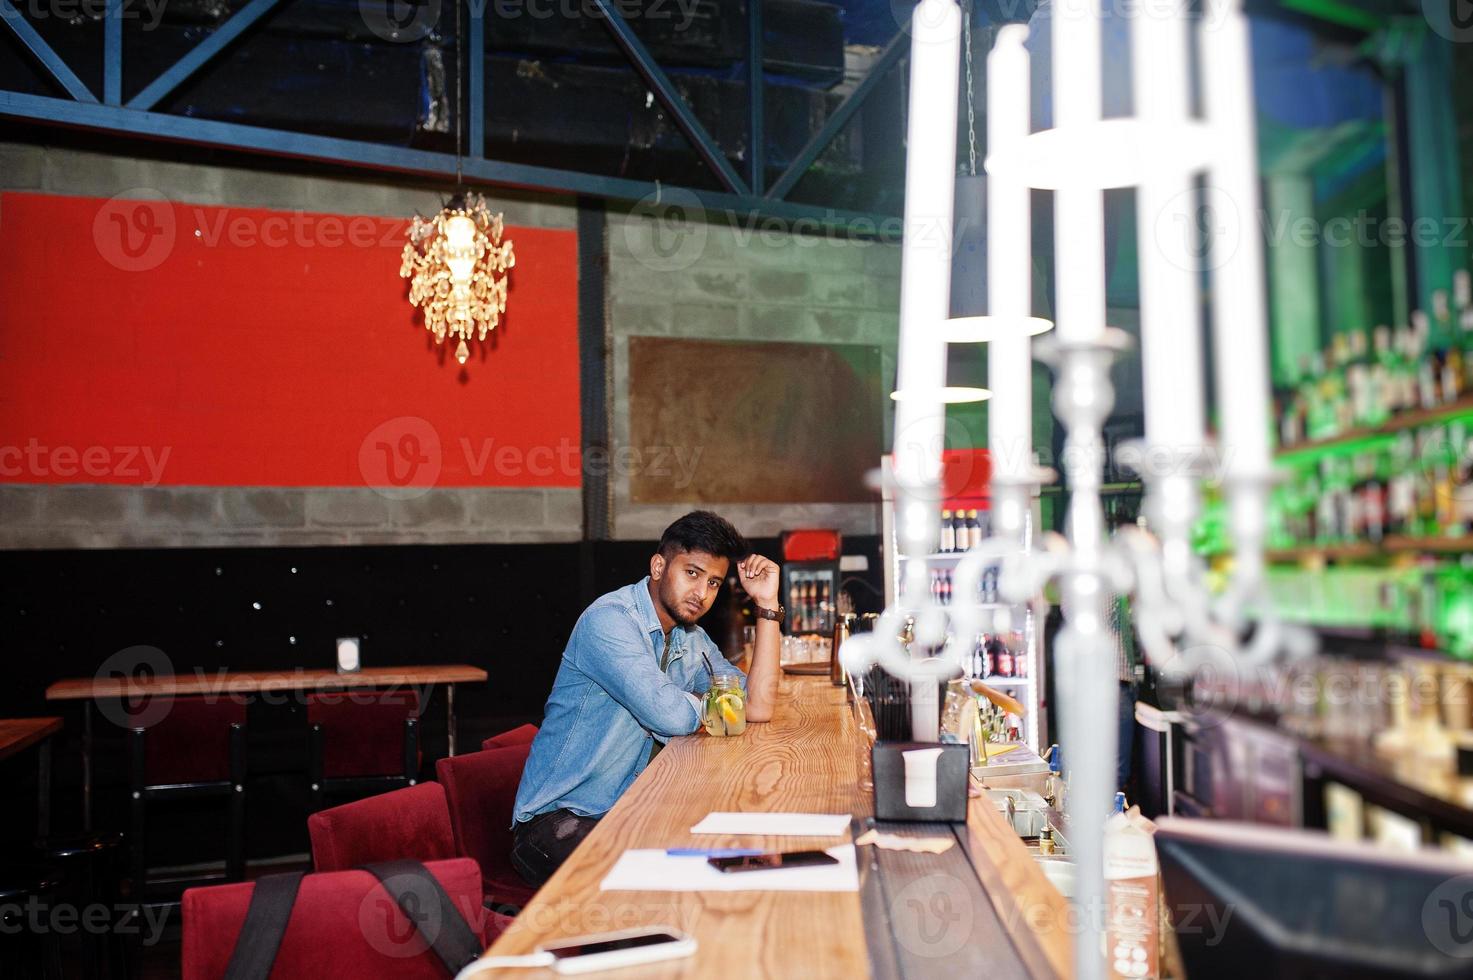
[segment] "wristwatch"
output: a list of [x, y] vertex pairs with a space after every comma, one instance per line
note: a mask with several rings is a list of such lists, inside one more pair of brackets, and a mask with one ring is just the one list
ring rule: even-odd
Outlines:
[[753, 606], [757, 618], [769, 620], [781, 623], [785, 617], [785, 609], [780, 603], [776, 610], [768, 609], [754, 603]]

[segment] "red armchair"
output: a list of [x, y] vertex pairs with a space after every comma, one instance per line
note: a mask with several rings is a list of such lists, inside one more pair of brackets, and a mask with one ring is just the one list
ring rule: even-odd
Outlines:
[[539, 730], [538, 726], [531, 724], [525, 724], [516, 728], [485, 739], [481, 744], [481, 748], [485, 750], [516, 745], [530, 744], [535, 738]]
[[[394, 977], [398, 980], [444, 980], [445, 969], [376, 878], [366, 870], [308, 874], [302, 882], [271, 973], [272, 980], [317, 980], [324, 977]], [[223, 977], [242, 927], [255, 883], [241, 883], [186, 890], [183, 897], [182, 980], [218, 980]], [[485, 935], [485, 915], [480, 904], [481, 884], [475, 861], [463, 858], [426, 864], [476, 934]]]
[[317, 812], [307, 819], [315, 870], [320, 872], [345, 870], [372, 862], [411, 858], [425, 862], [453, 858], [457, 854], [445, 789], [438, 783], [427, 782]]
[[499, 910], [519, 909], [529, 901], [536, 889], [526, 883], [511, 865], [513, 807], [522, 772], [531, 748], [530, 742], [441, 759], [437, 763], [437, 776], [446, 794], [457, 853], [475, 858], [481, 868], [485, 902], [488, 907]]

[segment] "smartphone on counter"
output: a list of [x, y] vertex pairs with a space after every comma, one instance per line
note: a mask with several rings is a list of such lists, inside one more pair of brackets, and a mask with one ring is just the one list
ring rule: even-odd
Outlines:
[[811, 866], [818, 866], [838, 864], [838, 860], [823, 850], [808, 850], [806, 851], [783, 852], [727, 857], [713, 857], [708, 859], [708, 863], [713, 867], [725, 873], [729, 873]]
[[540, 951], [553, 955], [553, 969], [560, 974], [575, 974], [612, 969], [693, 955], [696, 950], [696, 940], [671, 927], [653, 926], [561, 940], [555, 945], [541, 947]]

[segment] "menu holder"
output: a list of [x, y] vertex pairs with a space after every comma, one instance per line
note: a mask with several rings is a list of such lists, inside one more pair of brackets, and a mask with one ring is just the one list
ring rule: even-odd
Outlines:
[[882, 742], [875, 742], [872, 755], [876, 819], [898, 821], [962, 822], [967, 819], [970, 750], [966, 744], [915, 742]]

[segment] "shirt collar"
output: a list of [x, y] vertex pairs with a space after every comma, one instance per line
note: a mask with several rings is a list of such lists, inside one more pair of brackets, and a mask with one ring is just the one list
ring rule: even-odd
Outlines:
[[647, 574], [640, 582], [635, 585], [635, 592], [634, 603], [636, 611], [645, 627], [647, 633], [664, 632], [649, 591], [650, 578]]
[[[657, 613], [649, 591], [650, 579], [648, 575], [633, 587], [636, 593], [634, 599], [635, 610], [646, 630], [647, 634], [658, 638], [655, 643], [658, 655], [664, 644], [664, 630]], [[672, 627], [670, 639], [672, 662], [683, 655], [685, 636], [695, 628], [676, 623]]]

